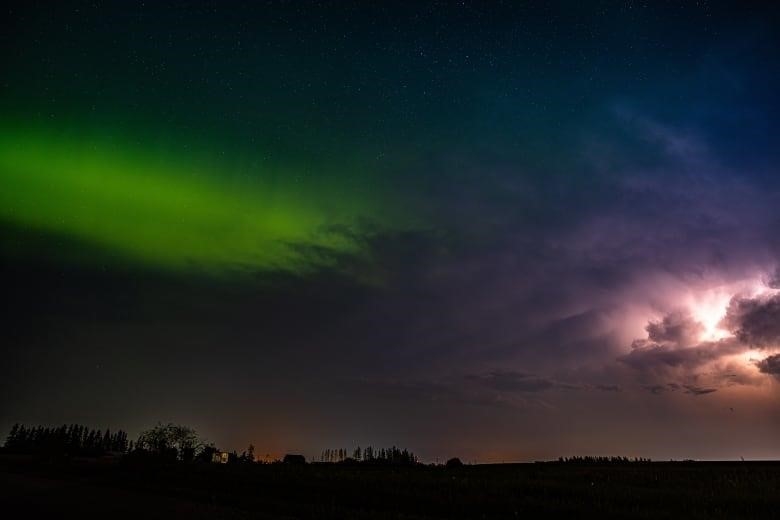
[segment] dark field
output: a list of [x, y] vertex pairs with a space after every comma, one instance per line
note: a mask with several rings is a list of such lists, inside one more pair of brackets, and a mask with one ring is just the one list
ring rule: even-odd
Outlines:
[[7, 455], [0, 457], [0, 503], [5, 511], [21, 509], [31, 518], [52, 515], [77, 514], [82, 518], [172, 518], [341, 518], [412, 519], [441, 518], [534, 518], [542, 515], [611, 518], [777, 518], [780, 513], [780, 463], [754, 462], [670, 463], [583, 465], [549, 463], [465, 466], [461, 468], [423, 467], [354, 467], [335, 465], [180, 465], [144, 467], [109, 461], [47, 461]]

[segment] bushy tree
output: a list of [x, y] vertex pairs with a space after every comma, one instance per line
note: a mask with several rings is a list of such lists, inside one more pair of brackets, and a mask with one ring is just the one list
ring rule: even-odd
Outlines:
[[168, 458], [188, 462], [193, 461], [204, 445], [192, 428], [180, 425], [158, 423], [155, 427], [141, 433], [136, 443], [136, 449], [145, 451], [164, 458]]
[[455, 457], [448, 460], [447, 459], [445, 466], [448, 468], [455, 468], [463, 466], [462, 462], [459, 458]]

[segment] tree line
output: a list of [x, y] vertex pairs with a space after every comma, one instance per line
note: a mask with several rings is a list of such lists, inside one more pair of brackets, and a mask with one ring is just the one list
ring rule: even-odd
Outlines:
[[614, 464], [637, 463], [648, 463], [652, 460], [648, 458], [638, 457], [631, 458], [623, 456], [574, 456], [572, 457], [560, 457], [557, 461], [561, 463], [584, 464]]
[[387, 448], [376, 449], [372, 446], [368, 446], [364, 448], [358, 446], [350, 452], [346, 449], [326, 449], [321, 452], [318, 462], [325, 463], [351, 463], [401, 465], [414, 465], [419, 463], [417, 456], [413, 453], [406, 449], [402, 450], [394, 446]]
[[[161, 423], [141, 433], [136, 441], [128, 440], [128, 434], [122, 430], [115, 431], [95, 429], [80, 424], [62, 425], [58, 427], [32, 426], [17, 423], [13, 425], [5, 440], [3, 448], [6, 452], [13, 453], [73, 456], [102, 456], [108, 454], [127, 457], [131, 459], [152, 459], [160, 461], [203, 462], [212, 462], [215, 453], [222, 453], [212, 444], [202, 440], [192, 428], [171, 423], [165, 424]], [[228, 462], [254, 462], [254, 448], [251, 444], [248, 449], [240, 455], [234, 451], [227, 455]]]
[[[136, 441], [128, 440], [127, 432], [95, 429], [79, 424], [62, 425], [58, 427], [32, 426], [17, 423], [13, 425], [5, 441], [3, 450], [10, 453], [39, 454], [73, 456], [102, 456], [108, 454], [125, 457], [128, 461], [151, 462], [212, 462], [245, 463], [260, 462], [255, 459], [253, 444], [240, 454], [235, 451], [223, 452], [213, 444], [199, 437], [195, 430], [187, 426], [160, 423], [140, 433]], [[372, 446], [363, 448], [359, 446], [350, 451], [346, 449], [324, 449], [316, 463], [357, 463], [369, 465], [415, 465], [419, 463], [417, 456], [407, 449], [400, 449], [395, 446], [377, 449]], [[305, 457], [288, 454], [280, 461], [274, 462], [305, 463]]]
[[23, 453], [51, 453], [88, 456], [98, 456], [111, 452], [126, 453], [130, 446], [126, 432], [119, 430], [112, 433], [108, 428], [104, 431], [92, 429], [82, 425], [74, 424], [55, 427], [34, 426], [30, 427], [16, 423], [11, 429], [5, 441], [5, 449], [10, 452]]
[[[108, 454], [125, 456], [130, 460], [179, 462], [206, 462], [249, 463], [256, 462], [252, 444], [241, 455], [234, 451], [227, 453], [220, 450], [213, 444], [201, 439], [192, 428], [171, 423], [165, 424], [160, 423], [140, 434], [136, 442], [129, 441], [127, 433], [120, 429], [116, 431], [95, 429], [79, 424], [62, 425], [58, 427], [28, 426], [18, 423], [13, 425], [5, 440], [4, 451], [15, 453], [78, 456], [100, 456]], [[372, 445], [364, 448], [358, 446], [351, 451], [343, 448], [322, 450], [317, 462], [350, 464], [410, 466], [420, 464], [417, 456], [409, 450], [395, 447], [375, 449]], [[608, 464], [649, 463], [652, 459], [639, 457], [632, 458], [617, 456], [573, 456], [559, 458], [558, 463], [575, 464]], [[287, 454], [282, 461], [290, 463], [305, 463], [303, 456]], [[461, 466], [462, 462], [458, 458], [447, 460], [447, 467]]]

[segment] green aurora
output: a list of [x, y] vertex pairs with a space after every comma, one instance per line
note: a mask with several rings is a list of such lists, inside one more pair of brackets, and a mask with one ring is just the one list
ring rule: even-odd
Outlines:
[[334, 263], [339, 256], [368, 254], [361, 237], [368, 233], [411, 225], [411, 217], [400, 218], [369, 176], [351, 175], [306, 176], [279, 168], [262, 168], [253, 163], [226, 160], [221, 153], [183, 153], [180, 148], [142, 146], [135, 142], [58, 132], [53, 129], [6, 127], [0, 131], [0, 221], [16, 228], [54, 234], [88, 244], [125, 260], [177, 272], [207, 272], [213, 274], [275, 270], [302, 273]]

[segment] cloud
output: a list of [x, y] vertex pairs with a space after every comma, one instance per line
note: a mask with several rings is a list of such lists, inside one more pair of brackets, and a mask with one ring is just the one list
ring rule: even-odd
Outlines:
[[503, 392], [540, 392], [558, 388], [567, 389], [575, 389], [580, 388], [576, 385], [558, 382], [547, 378], [521, 372], [513, 371], [494, 371], [489, 373], [480, 375], [468, 375], [467, 379], [484, 387]]
[[658, 384], [654, 384], [652, 385], [644, 385], [643, 388], [655, 395], [657, 395], [667, 390], [667, 386]]
[[683, 384], [671, 382], [672, 383], [660, 384], [644, 385], [644, 389], [655, 395], [658, 395], [665, 392], [676, 392], [680, 391], [686, 394], [697, 396], [705, 395], [716, 392], [718, 388], [705, 387], [692, 384]]
[[735, 354], [743, 351], [744, 347], [732, 338], [727, 338], [722, 340], [704, 342], [688, 347], [680, 347], [673, 344], [660, 344], [645, 340], [638, 340], [633, 343], [631, 352], [618, 358], [619, 361], [638, 370], [649, 371], [666, 368], [674, 368], [678, 367], [693, 370], [727, 355]]
[[541, 394], [561, 390], [571, 391], [582, 390], [597, 390], [607, 392], [617, 392], [621, 390], [619, 386], [607, 384], [593, 385], [583, 385], [565, 382], [535, 374], [509, 370], [496, 370], [488, 372], [456, 375], [439, 378], [392, 379], [372, 379], [362, 378], [359, 382], [366, 391], [380, 397], [404, 401], [446, 403], [461, 405], [519, 409], [540, 408], [549, 408], [550, 404], [541, 399]]
[[757, 362], [756, 365], [762, 373], [772, 375], [779, 379], [780, 379], [780, 354], [775, 354], [768, 357], [762, 360]]
[[[646, 382], [644, 388], [654, 394], [670, 391], [679, 392], [697, 396], [714, 392], [721, 386], [756, 384], [755, 377], [730, 361], [729, 357], [746, 351], [748, 347], [736, 337], [732, 336], [713, 341], [699, 341], [704, 327], [687, 313], [680, 311], [673, 311], [657, 321], [650, 321], [646, 327], [647, 338], [634, 340], [630, 353], [618, 357], [619, 362], [637, 371]], [[672, 381], [668, 383], [659, 383], [658, 379]]]
[[780, 345], [780, 294], [774, 294], [765, 296], [751, 297], [744, 297], [736, 296], [731, 299], [722, 323], [729, 330], [743, 343], [752, 347], [765, 348]]
[[[644, 383], [643, 387], [655, 395], [669, 391], [677, 391], [695, 395], [703, 395], [714, 392], [719, 388], [740, 385], [761, 385], [765, 379], [761, 374], [768, 374], [780, 378], [780, 355], [773, 354], [760, 361], [746, 363], [733, 357], [754, 348], [768, 350], [771, 354], [780, 344], [780, 292], [755, 296], [735, 295], [730, 300], [719, 326], [731, 332], [730, 336], [718, 340], [700, 341], [704, 326], [685, 311], [672, 311], [658, 320], [648, 322], [646, 327], [647, 337], [633, 340], [631, 352], [618, 357], [618, 361], [640, 373]], [[771, 286], [776, 283], [777, 270], [765, 285]], [[677, 382], [662, 383], [658, 379]]]
[[736, 361], [732, 359], [726, 362], [718, 362], [713, 365], [712, 369], [703, 375], [709, 380], [712, 385], [719, 386], [761, 386], [765, 381], [765, 376], [755, 370], [754, 364], [747, 364], [743, 361]]
[[766, 281], [766, 285], [771, 288], [776, 289], [780, 289], [780, 264], [775, 268], [774, 272], [770, 274]]
[[532, 409], [549, 408], [548, 404], [536, 397], [538, 393], [553, 387], [543, 383], [530, 383], [526, 389], [500, 390], [489, 385], [483, 385], [481, 376], [470, 376], [427, 380], [423, 379], [406, 380], [398, 379], [370, 380], [365, 378], [359, 381], [365, 391], [377, 397], [406, 402], [448, 404], [506, 409]]
[[646, 328], [649, 340], [658, 344], [666, 344], [670, 343], [680, 346], [695, 345], [704, 330], [704, 326], [699, 322], [693, 319], [690, 314], [684, 311], [676, 311], [664, 316], [662, 320], [649, 322]]
[[703, 387], [687, 384], [681, 386], [684, 389], [685, 393], [690, 394], [696, 396], [704, 395], [718, 391], [716, 388], [709, 388]]

